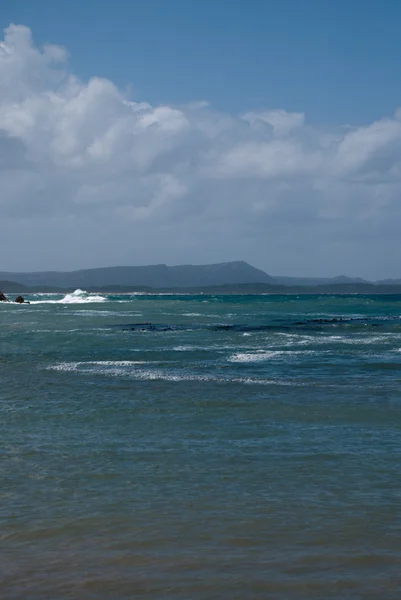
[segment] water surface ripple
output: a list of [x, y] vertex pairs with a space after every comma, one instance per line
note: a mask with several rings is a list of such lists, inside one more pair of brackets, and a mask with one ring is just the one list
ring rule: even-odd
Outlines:
[[401, 296], [279, 296], [135, 295], [95, 297], [79, 292], [74, 295], [31, 295], [31, 305], [0, 304], [0, 362], [1, 526], [0, 597], [9, 600], [121, 600], [135, 598], [158, 600], [344, 599], [397, 600], [401, 597], [401, 490], [399, 470], [401, 446]]

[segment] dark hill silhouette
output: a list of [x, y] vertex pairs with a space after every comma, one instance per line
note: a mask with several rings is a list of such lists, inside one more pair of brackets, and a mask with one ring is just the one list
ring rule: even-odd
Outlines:
[[23, 292], [27, 290], [26, 286], [14, 281], [4, 280], [0, 280], [0, 290], [8, 292]]
[[164, 264], [147, 266], [117, 267], [109, 267], [66, 272], [48, 272], [22, 273], [0, 272], [0, 279], [16, 282], [31, 287], [83, 288], [83, 289], [116, 285], [121, 286], [145, 286], [155, 288], [168, 288], [197, 287], [232, 284], [265, 283], [274, 283], [273, 279], [263, 271], [255, 268], [243, 261], [237, 261], [207, 265], [186, 265], [170, 267]]

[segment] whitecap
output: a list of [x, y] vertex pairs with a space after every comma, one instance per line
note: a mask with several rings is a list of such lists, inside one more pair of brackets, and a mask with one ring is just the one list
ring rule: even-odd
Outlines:
[[74, 371], [80, 368], [85, 367], [97, 366], [106, 367], [113, 366], [123, 367], [132, 366], [140, 364], [146, 364], [148, 361], [130, 361], [124, 360], [122, 361], [84, 361], [70, 362], [58, 363], [58, 364], [49, 366], [48, 369], [52, 370], [69, 371]]
[[[49, 366], [49, 370], [101, 375], [117, 377], [123, 377], [136, 380], [148, 381], [188, 382], [192, 381], [197, 382], [232, 383], [260, 385], [296, 386], [297, 387], [307, 385], [302, 382], [245, 377], [218, 376], [209, 374], [185, 374], [173, 373], [170, 371], [143, 369], [127, 369], [123, 367], [139, 364], [143, 361], [136, 362], [132, 361], [90, 361], [86, 362], [77, 362], [61, 363]], [[101, 368], [94, 370], [89, 367], [97, 366]]]
[[80, 289], [76, 289], [75, 291], [69, 294], [66, 294], [63, 298], [55, 300], [51, 299], [45, 300], [34, 300], [30, 302], [33, 304], [79, 304], [94, 303], [103, 302], [108, 299], [104, 296], [89, 293], [85, 291]]
[[250, 353], [246, 352], [237, 353], [231, 356], [228, 360], [230, 362], [261, 362], [277, 356], [284, 353], [280, 351], [264, 351], [258, 350], [260, 351]]
[[188, 345], [186, 346], [177, 346], [172, 348], [173, 351], [182, 352], [198, 350], [200, 349], [195, 346], [192, 346]]

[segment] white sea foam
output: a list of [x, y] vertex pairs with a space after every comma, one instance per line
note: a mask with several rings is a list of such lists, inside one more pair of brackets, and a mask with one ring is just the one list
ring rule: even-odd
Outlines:
[[[81, 328], [73, 328], [71, 329], [33, 329], [32, 328], [31, 333], [85, 333], [86, 336], [88, 334], [85, 332], [83, 332]], [[106, 330], [104, 329], [95, 329], [95, 331], [98, 330]]]
[[146, 364], [148, 361], [87, 361], [67, 362], [55, 364], [48, 367], [49, 370], [62, 371], [70, 372], [75, 371], [88, 372], [93, 370], [92, 367], [130, 367], [135, 366], [141, 364]]
[[210, 345], [204, 346], [196, 345], [183, 345], [175, 346], [172, 348], [166, 347], [159, 348], [164, 351], [169, 351], [171, 350], [179, 352], [188, 351], [211, 352], [223, 352], [227, 350], [233, 350], [237, 348], [237, 345], [233, 344], [227, 344], [223, 345]]
[[327, 336], [316, 338], [315, 343], [317, 344], [324, 345], [332, 343], [339, 343], [347, 345], [367, 345], [374, 344], [380, 342], [387, 341], [388, 338], [384, 338], [380, 333], [380, 335], [358, 336], [346, 337], [348, 336]]
[[230, 362], [261, 362], [275, 357], [283, 354], [283, 351], [262, 351], [261, 350], [254, 352], [240, 352], [233, 355], [227, 360]]
[[247, 377], [225, 377], [208, 374], [182, 374], [156, 369], [128, 369], [125, 367], [131, 367], [139, 364], [143, 364], [147, 361], [89, 361], [85, 362], [68, 362], [52, 365], [48, 367], [49, 370], [111, 376], [144, 381], [158, 381], [181, 382], [191, 381], [200, 382], [231, 383], [235, 383], [261, 385], [274, 385], [295, 387], [304, 386], [306, 383], [286, 380], [279, 380], [263, 379]]
[[184, 345], [182, 346], [177, 346], [172, 348], [173, 351], [184, 352], [188, 351], [192, 351], [199, 350], [199, 348], [198, 347], [189, 345], [185, 346]]
[[104, 302], [108, 299], [104, 296], [89, 293], [80, 289], [78, 289], [70, 294], [66, 294], [63, 298], [59, 299], [33, 300], [32, 299], [31, 304], [80, 304], [95, 303]]
[[295, 350], [291, 351], [287, 350], [271, 350], [269, 351], [259, 350], [248, 352], [239, 352], [228, 358], [228, 362], [239, 363], [246, 363], [261, 362], [273, 359], [279, 358], [286, 360], [287, 358], [291, 358], [295, 356], [300, 356], [313, 355], [326, 353], [329, 351], [303, 350]]

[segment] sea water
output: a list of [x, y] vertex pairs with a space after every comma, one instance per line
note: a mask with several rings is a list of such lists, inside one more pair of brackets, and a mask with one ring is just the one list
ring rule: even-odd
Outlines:
[[90, 295], [80, 290], [71, 295], [29, 295], [30, 305], [0, 304], [0, 511], [1, 523], [0, 598], [7, 600], [122, 599], [137, 598], [160, 600], [303, 599], [400, 599], [401, 588], [401, 296], [317, 295]]

